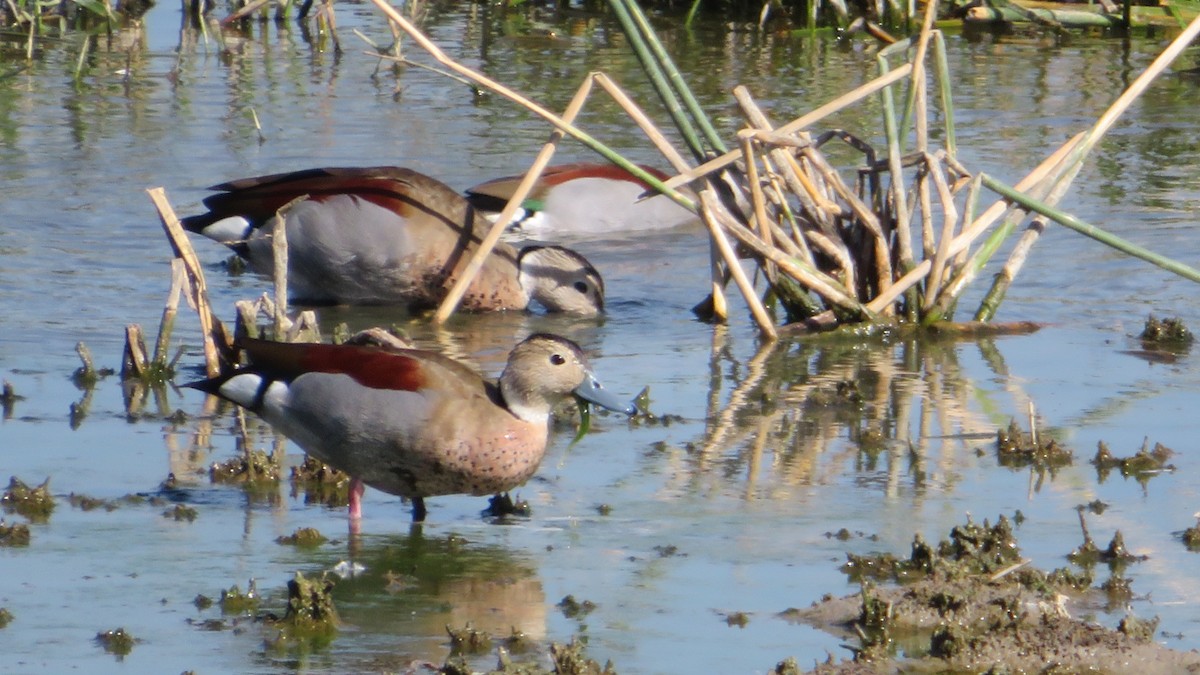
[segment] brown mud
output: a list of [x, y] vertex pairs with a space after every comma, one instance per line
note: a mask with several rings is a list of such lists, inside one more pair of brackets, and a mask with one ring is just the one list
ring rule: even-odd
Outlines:
[[[1152, 641], [1158, 621], [1127, 615], [1114, 630], [1074, 617], [1072, 603], [1097, 591], [1133, 593], [1119, 571], [1122, 566], [1140, 559], [1126, 554], [1119, 532], [1107, 550], [1096, 550], [1091, 562], [1107, 562], [1114, 576], [1096, 590], [1086, 564], [1082, 573], [1063, 568], [1048, 573], [1029, 567], [1021, 555], [1009, 520], [1002, 515], [995, 525], [967, 523], [953, 528], [948, 539], [933, 547], [917, 537], [907, 560], [888, 555], [851, 557], [843, 570], [864, 583], [862, 593], [840, 598], [827, 597], [807, 608], [786, 610], [781, 617], [847, 637], [854, 658], [817, 664], [812, 673], [970, 672], [1007, 673], [1177, 673], [1200, 672], [1200, 651], [1173, 651]], [[778, 663], [773, 673], [800, 673], [794, 659]], [[870, 578], [898, 584], [875, 588]], [[1070, 555], [1074, 562], [1092, 540]]]

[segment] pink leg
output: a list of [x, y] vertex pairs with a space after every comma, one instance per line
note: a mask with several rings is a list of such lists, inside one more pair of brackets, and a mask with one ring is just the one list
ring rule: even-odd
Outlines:
[[365, 485], [358, 477], [353, 477], [349, 487], [349, 519], [356, 521], [362, 518], [361, 499], [365, 491]]

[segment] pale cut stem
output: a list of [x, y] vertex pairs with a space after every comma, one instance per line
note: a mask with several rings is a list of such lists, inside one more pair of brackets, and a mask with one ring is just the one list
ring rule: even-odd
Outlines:
[[[223, 327], [213, 312], [207, 296], [206, 284], [200, 263], [180, 222], [166, 197], [165, 191], [161, 186], [146, 190], [159, 212], [160, 219], [174, 252], [174, 256], [182, 260], [187, 270], [189, 303], [195, 308], [199, 317], [206, 365], [206, 372], [209, 377], [215, 377], [221, 373], [221, 360], [215, 336], [224, 333]], [[221, 351], [228, 349], [229, 345], [224, 344]]]
[[[467, 266], [455, 281], [435, 313], [433, 320], [435, 324], [444, 324], [456, 308], [467, 288], [480, 271], [516, 212], [531, 191], [555, 152], [563, 134], [561, 130], [555, 129], [526, 174], [497, 218], [486, 236], [479, 245]], [[591, 79], [585, 79], [566, 109], [562, 119], [567, 124], [572, 124], [591, 92]]]
[[[795, 133], [859, 101], [904, 78], [912, 72], [912, 65], [907, 63], [871, 81], [780, 127], [776, 131], [781, 134]], [[741, 158], [741, 151], [731, 151], [665, 182], [666, 187], [677, 187], [729, 166]], [[371, 0], [377, 3], [381, 0]]]
[[770, 340], [777, 340], [777, 332], [772, 319], [763, 306], [745, 272], [738, 262], [736, 253], [726, 238], [721, 226], [717, 222], [719, 218], [722, 224], [733, 219], [710, 188], [700, 192], [700, 197], [704, 221], [709, 228], [711, 237], [720, 253], [725, 264], [746, 301], [759, 328], [762, 336]]

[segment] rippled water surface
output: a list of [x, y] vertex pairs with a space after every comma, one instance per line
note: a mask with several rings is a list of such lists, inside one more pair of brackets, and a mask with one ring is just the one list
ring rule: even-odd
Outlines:
[[[391, 36], [372, 4], [339, 4], [340, 58], [294, 25], [258, 25], [226, 46], [180, 28], [179, 9], [168, 3], [150, 12], [143, 33], [89, 55], [85, 75], [73, 82], [78, 46], [55, 41], [28, 65], [6, 45], [0, 102], [0, 373], [20, 396], [0, 421], [0, 476], [49, 482], [59, 505], [47, 522], [32, 523], [29, 547], [0, 547], [0, 602], [15, 618], [0, 634], [0, 672], [395, 672], [447, 658], [446, 626], [472, 625], [502, 638], [519, 629], [539, 645], [584, 636], [589, 655], [628, 673], [764, 672], [789, 655], [804, 665], [846, 652], [841, 639], [777, 617], [781, 611], [856, 590], [837, 569], [847, 552], [906, 552], [915, 532], [936, 540], [966, 518], [1025, 515], [1017, 535], [1033, 565], [1050, 570], [1081, 541], [1076, 506], [1100, 499], [1110, 506], [1088, 523], [1101, 546], [1118, 530], [1145, 561], [1126, 570], [1137, 596], [1127, 606], [1081, 603], [1072, 611], [1112, 626], [1127, 612], [1162, 619], [1158, 639], [1175, 648], [1200, 648], [1199, 566], [1177, 537], [1197, 511], [1196, 415], [1200, 373], [1190, 353], [1168, 363], [1139, 357], [1136, 336], [1150, 312], [1200, 325], [1194, 285], [1053, 226], [1039, 244], [997, 318], [1046, 323], [1036, 335], [977, 341], [836, 345], [790, 341], [762, 351], [739, 306], [728, 329], [696, 322], [689, 309], [705, 294], [708, 243], [692, 231], [574, 241], [607, 277], [610, 314], [601, 322], [521, 315], [456, 319], [442, 332], [417, 322], [408, 327], [422, 345], [450, 351], [494, 375], [512, 343], [536, 329], [566, 333], [586, 347], [609, 388], [632, 394], [648, 386], [654, 411], [672, 415], [672, 424], [631, 426], [614, 416], [593, 419], [593, 432], [570, 448], [570, 426], [560, 427], [538, 475], [520, 491], [534, 514], [509, 526], [488, 523], [477, 497], [431, 498], [429, 522], [414, 531], [400, 499], [369, 490], [361, 535], [349, 537], [344, 510], [312, 504], [289, 487], [253, 492], [209, 482], [206, 467], [237, 455], [238, 421], [227, 408], [214, 412], [194, 390], [128, 397], [115, 376], [84, 390], [71, 383], [81, 340], [101, 367], [119, 368], [126, 325], [155, 330], [168, 291], [170, 251], [145, 188], [162, 186], [181, 215], [196, 211], [208, 185], [236, 177], [324, 165], [401, 164], [432, 174], [457, 188], [526, 168], [549, 130], [512, 106], [422, 70], [380, 67], [351, 30], [386, 45]], [[962, 162], [1014, 182], [1061, 142], [1090, 124], [1162, 47], [1160, 40], [1050, 42], [950, 35], [949, 46]], [[1092, 157], [1063, 206], [1082, 218], [1186, 262], [1200, 261], [1195, 225], [1200, 167], [1196, 82], [1168, 74], [1145, 94]], [[653, 107], [619, 30], [598, 17], [536, 13], [505, 21], [483, 5], [431, 5], [424, 26], [446, 51], [556, 109], [564, 107], [585, 72], [604, 69]], [[662, 36], [729, 139], [738, 120], [728, 89], [744, 82], [777, 120], [794, 117], [856, 86], [874, 73], [873, 46], [787, 38], [713, 24]], [[282, 612], [286, 582], [296, 570], [313, 577], [350, 560], [366, 569], [334, 589], [343, 625], [330, 644], [301, 649], [266, 645], [269, 629], [193, 602], [253, 579], [268, 611]], [[993, 434], [1015, 417], [1026, 425], [1032, 403], [1041, 429], [1075, 451], [1075, 463], [1046, 474], [997, 465]], [[1132, 455], [1147, 440], [1170, 446], [1176, 471], [1141, 481], [1097, 473], [1088, 461], [1102, 439], [1119, 455]], [[268, 290], [263, 278], [226, 275], [219, 246], [198, 241], [215, 307], [231, 321], [234, 302]], [[585, 128], [641, 161], [660, 162], [613, 105], [599, 101], [582, 116]], [[828, 121], [878, 143], [878, 110], [872, 102]], [[174, 337], [186, 345], [179, 382], [199, 374], [196, 321], [183, 313]], [[400, 320], [387, 312], [326, 309], [320, 322], [361, 327]], [[124, 659], [105, 653], [93, 636], [121, 626], [140, 640]], [[289, 466], [302, 461], [299, 451], [250, 418], [249, 439], [259, 449], [282, 448]], [[332, 541], [310, 551], [275, 543], [301, 527], [316, 527]], [[839, 383], [856, 382], [862, 405], [830, 404]], [[114, 510], [73, 508], [72, 493], [118, 501]], [[557, 605], [567, 595], [596, 604], [590, 614], [570, 615]], [[193, 523], [162, 516], [174, 502], [197, 509]], [[559, 159], [589, 159], [588, 151], [567, 143]], [[159, 491], [169, 472], [180, 479], [175, 490]], [[167, 503], [121, 499], [128, 495], [157, 496]], [[557, 30], [549, 40], [530, 16]]]

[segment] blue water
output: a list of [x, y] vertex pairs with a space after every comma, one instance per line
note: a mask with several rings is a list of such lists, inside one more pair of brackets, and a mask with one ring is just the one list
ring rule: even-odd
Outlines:
[[[235, 417], [205, 409], [199, 393], [172, 388], [131, 410], [114, 376], [85, 393], [71, 382], [77, 341], [86, 343], [100, 366], [119, 368], [126, 324], [156, 329], [169, 286], [169, 250], [145, 188], [162, 186], [181, 215], [196, 211], [207, 186], [230, 178], [315, 166], [396, 163], [430, 173], [458, 188], [525, 169], [549, 130], [494, 95], [478, 99], [466, 88], [416, 68], [379, 71], [351, 28], [384, 45], [391, 39], [372, 5], [338, 5], [342, 56], [315, 49], [295, 26], [253, 25], [230, 57], [192, 32], [180, 43], [178, 7], [155, 7], [131, 53], [95, 50], [78, 85], [71, 81], [78, 52], [61, 44], [0, 85], [0, 375], [23, 397], [0, 424], [0, 474], [38, 484], [48, 476], [59, 505], [48, 522], [32, 524], [29, 548], [0, 548], [0, 604], [16, 617], [0, 634], [0, 672], [401, 672], [446, 659], [445, 625], [473, 624], [501, 639], [516, 626], [540, 645], [584, 635], [591, 656], [624, 672], [764, 672], [789, 655], [804, 665], [845, 652], [839, 638], [776, 617], [783, 610], [855, 590], [837, 570], [847, 551], [905, 553], [915, 532], [934, 540], [965, 519], [1024, 513], [1019, 535], [1024, 554], [1043, 570], [1058, 567], [1081, 540], [1075, 506], [1100, 498], [1111, 506], [1088, 525], [1102, 546], [1119, 528], [1131, 550], [1150, 557], [1127, 571], [1137, 595], [1127, 611], [1162, 618], [1163, 643], [1188, 650], [1200, 646], [1196, 561], [1175, 535], [1192, 524], [1199, 484], [1193, 415], [1200, 374], [1190, 353], [1165, 364], [1130, 355], [1147, 314], [1170, 315], [1200, 326], [1192, 284], [1054, 226], [1045, 233], [997, 318], [1043, 322], [1038, 334], [975, 342], [828, 347], [786, 341], [756, 360], [759, 343], [737, 298], [729, 328], [698, 323], [689, 310], [706, 292], [708, 243], [694, 231], [574, 241], [606, 275], [610, 313], [600, 322], [518, 315], [455, 320], [442, 332], [418, 322], [407, 326], [421, 345], [459, 355], [495, 375], [509, 345], [535, 329], [564, 332], [583, 344], [608, 387], [631, 395], [648, 386], [654, 412], [678, 416], [671, 425], [631, 426], [614, 416], [593, 419], [593, 433], [570, 448], [571, 428], [560, 429], [537, 477], [519, 492], [534, 507], [531, 519], [506, 527], [481, 521], [482, 499], [437, 497], [421, 533], [410, 532], [407, 506], [389, 495], [368, 491], [361, 536], [349, 538], [344, 510], [306, 504], [286, 483], [266, 497], [208, 481], [206, 467], [237, 455]], [[1086, 127], [1163, 45], [1081, 39], [1056, 47], [1022, 39], [948, 37], [962, 160], [1011, 183], [1072, 134]], [[1152, 88], [1098, 149], [1062, 205], [1076, 215], [1187, 262], [1200, 259], [1192, 220], [1198, 206], [1195, 83], [1168, 75]], [[745, 82], [779, 121], [797, 115], [855, 86], [874, 71], [872, 45], [835, 45], [714, 26], [662, 34], [730, 139], [737, 121], [728, 88]], [[433, 7], [425, 28], [451, 54], [560, 109], [588, 70], [605, 68], [652, 107], [623, 41], [602, 19], [537, 15], [562, 29], [555, 41], [518, 35], [482, 6]], [[267, 647], [272, 629], [192, 603], [254, 578], [267, 610], [282, 612], [285, 583], [297, 569], [312, 577], [352, 559], [367, 569], [334, 590], [343, 625], [332, 645], [312, 650]], [[1076, 462], [1045, 477], [998, 466], [991, 438], [1013, 418], [1026, 426], [1031, 402], [1042, 429], [1075, 451]], [[1133, 455], [1146, 438], [1173, 448], [1176, 471], [1140, 483], [1114, 474], [1102, 483], [1088, 461], [1102, 439], [1119, 455]], [[262, 278], [225, 275], [219, 246], [197, 241], [217, 312], [231, 321], [234, 302], [269, 290]], [[194, 523], [163, 518], [167, 504], [140, 503], [86, 512], [67, 504], [71, 492], [107, 499], [154, 493], [170, 472], [182, 483], [173, 496], [198, 510]], [[582, 123], [637, 160], [660, 162], [613, 105], [596, 100]], [[860, 410], [824, 408], [806, 401], [846, 380], [857, 381], [866, 401]], [[184, 311], [174, 335], [188, 346], [177, 382], [194, 378], [200, 364], [195, 320]], [[322, 326], [385, 324], [402, 319], [386, 311], [321, 311]], [[105, 653], [92, 637], [121, 626], [140, 640], [123, 660]], [[872, 103], [829, 121], [874, 139], [877, 109]], [[274, 543], [300, 527], [316, 527], [332, 541], [311, 552]], [[256, 448], [282, 447], [290, 466], [302, 455], [251, 418], [247, 420]], [[890, 438], [878, 455], [863, 454], [852, 438], [875, 427]], [[566, 594], [598, 605], [583, 618], [566, 617], [556, 605]], [[1124, 614], [1082, 603], [1076, 612], [1113, 626]], [[559, 159], [590, 158], [587, 150], [565, 143]], [[962, 302], [973, 310], [990, 270]], [[726, 624], [731, 611], [749, 615], [745, 628]], [[843, 527], [857, 534], [846, 542], [826, 535]], [[206, 619], [224, 619], [223, 630], [201, 630]], [[72, 429], [71, 404], [87, 409]]]

